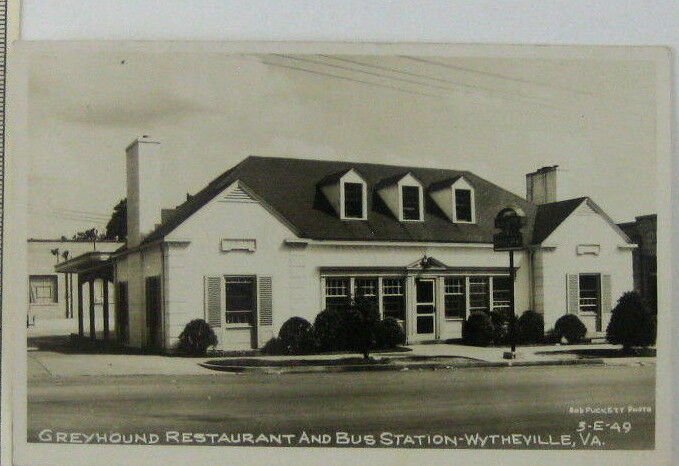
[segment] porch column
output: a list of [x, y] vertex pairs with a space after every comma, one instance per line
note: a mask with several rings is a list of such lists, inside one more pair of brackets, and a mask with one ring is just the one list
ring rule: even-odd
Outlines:
[[90, 324], [90, 338], [93, 342], [96, 340], [95, 325], [95, 312], [94, 289], [94, 278], [90, 278], [89, 283], [89, 302], [90, 312], [89, 316]]
[[83, 306], [83, 301], [82, 290], [83, 282], [82, 278], [79, 273], [77, 276], [77, 281], [78, 287], [77, 291], [78, 297], [78, 333], [80, 337], [84, 337]]
[[108, 279], [102, 279], [103, 293], [103, 315], [104, 323], [103, 321], [104, 340], [107, 341], [109, 340], [109, 292], [108, 287], [109, 289], [109, 283]]

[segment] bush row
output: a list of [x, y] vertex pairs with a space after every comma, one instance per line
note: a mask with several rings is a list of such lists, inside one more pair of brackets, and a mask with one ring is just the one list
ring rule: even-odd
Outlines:
[[[295, 317], [288, 319], [281, 328], [278, 336], [270, 340], [263, 348], [265, 354], [303, 354], [319, 351], [324, 352], [349, 350], [362, 352], [366, 358], [370, 350], [391, 348], [405, 343], [405, 334], [399, 322], [392, 318], [380, 319], [374, 303], [358, 299], [342, 309], [328, 309], [317, 315], [313, 325], [303, 318]], [[613, 310], [606, 334], [609, 343], [622, 345], [625, 351], [637, 346], [655, 345], [657, 328], [656, 317], [648, 309], [637, 292], [627, 292], [621, 297]], [[467, 344], [480, 346], [508, 344], [511, 336], [512, 319], [509, 312], [496, 310], [488, 314], [484, 312], [472, 312], [463, 324], [462, 337]], [[202, 319], [196, 319], [189, 322], [179, 337], [177, 348], [179, 354], [204, 355], [209, 347], [217, 345], [217, 338], [211, 327]], [[545, 339], [543, 316], [530, 310], [524, 312], [515, 323], [518, 344], [540, 343]], [[588, 329], [576, 315], [568, 314], [558, 318], [548, 339], [555, 342], [565, 340], [569, 343], [576, 343], [583, 340]]]
[[[512, 321], [510, 312], [503, 310], [494, 310], [490, 314], [480, 311], [472, 312], [462, 326], [462, 338], [465, 343], [476, 346], [487, 346], [493, 343], [497, 345], [509, 344], [511, 339], [511, 331]], [[517, 343], [527, 344], [543, 342], [544, 336], [544, 321], [542, 315], [534, 311], [528, 310], [521, 315], [514, 324], [516, 328]]]
[[268, 341], [262, 350], [266, 354], [278, 355], [283, 354], [307, 354], [315, 352], [354, 351], [360, 352], [367, 356], [370, 351], [376, 349], [389, 349], [405, 343], [405, 334], [401, 325], [396, 319], [388, 317], [380, 321], [378, 312], [373, 312], [360, 305], [352, 305], [341, 309], [327, 309], [318, 314], [313, 325], [305, 319], [298, 317], [292, 317], [283, 324], [277, 336]]
[[[609, 343], [622, 345], [626, 351], [634, 347], [643, 347], [655, 344], [657, 331], [656, 317], [648, 308], [637, 292], [628, 292], [622, 295], [612, 313], [606, 331], [606, 338]], [[570, 344], [581, 342], [585, 339], [587, 328], [577, 315], [567, 314], [560, 317], [555, 323], [553, 330], [545, 338], [544, 329], [544, 321], [541, 314], [529, 310], [524, 312], [516, 322], [517, 344], [533, 344], [545, 341], [556, 342], [565, 341]], [[468, 344], [478, 346], [486, 346], [490, 344], [503, 345], [510, 343], [511, 333], [511, 317], [508, 312], [494, 311], [489, 314], [479, 311], [471, 313], [462, 328], [462, 338]]]

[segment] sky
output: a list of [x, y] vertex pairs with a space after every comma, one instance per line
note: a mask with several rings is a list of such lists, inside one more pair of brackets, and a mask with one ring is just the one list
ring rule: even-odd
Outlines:
[[589, 195], [616, 221], [628, 221], [639, 215], [656, 212], [656, 80], [653, 62], [618, 59], [458, 57], [404, 55], [245, 55], [214, 52], [122, 51], [106, 47], [34, 49], [28, 55], [29, 238], [53, 238], [96, 226], [102, 232], [115, 204], [125, 196], [125, 147], [137, 137], [146, 134], [161, 142], [163, 208], [173, 207], [248, 155], [354, 161], [469, 170], [521, 196], [525, 196], [525, 174], [545, 165], [558, 165], [558, 199]]

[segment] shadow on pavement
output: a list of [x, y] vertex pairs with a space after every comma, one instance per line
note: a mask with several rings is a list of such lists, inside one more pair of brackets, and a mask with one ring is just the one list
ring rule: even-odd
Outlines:
[[587, 349], [571, 349], [555, 351], [544, 351], [534, 353], [537, 355], [556, 355], [565, 354], [574, 355], [584, 359], [593, 358], [615, 358], [638, 357], [656, 357], [656, 348], [640, 348], [636, 349], [632, 352], [625, 352], [621, 349], [615, 348], [589, 348]]
[[56, 336], [49, 336], [29, 337], [27, 341], [29, 352], [34, 351], [55, 352], [65, 354], [120, 354], [139, 355], [160, 354], [156, 351], [146, 350], [125, 347], [116, 342], [106, 342], [102, 340], [97, 340], [93, 342], [87, 338], [81, 338], [76, 335], [60, 335]]

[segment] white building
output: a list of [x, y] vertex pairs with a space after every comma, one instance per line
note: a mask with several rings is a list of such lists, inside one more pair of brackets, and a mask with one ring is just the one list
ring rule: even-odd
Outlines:
[[632, 248], [629, 239], [589, 197], [556, 201], [556, 167], [546, 167], [527, 175], [527, 201], [467, 171], [279, 158], [249, 157], [221, 175], [173, 210], [161, 209], [157, 185], [162, 157], [159, 142], [142, 137], [127, 148], [128, 246], [85, 267], [111, 267], [116, 289], [117, 321], [124, 322], [119, 338], [131, 346], [170, 350], [188, 321], [202, 317], [213, 326], [222, 349], [260, 348], [293, 315], [312, 321], [322, 309], [340, 304], [358, 292], [375, 298], [382, 315], [402, 319], [409, 343], [460, 338], [462, 320], [474, 310], [488, 311], [508, 307], [510, 285], [507, 254], [493, 251], [494, 216], [505, 206], [514, 205], [526, 212], [525, 249], [516, 254], [515, 298], [517, 315], [529, 308], [544, 314], [546, 330], [564, 313], [577, 313], [593, 334], [605, 331], [613, 302], [624, 292], [632, 289]]
[[[123, 243], [105, 240], [89, 241], [63, 239], [42, 239], [30, 238], [28, 242], [28, 252], [27, 256], [28, 266], [28, 323], [33, 323], [46, 320], [74, 318], [77, 305], [74, 298], [77, 290], [77, 279], [68, 273], [55, 273], [55, 265], [66, 260], [95, 250], [107, 252], [111, 252], [121, 247]], [[103, 307], [103, 287], [98, 283], [94, 295], [96, 308]]]

